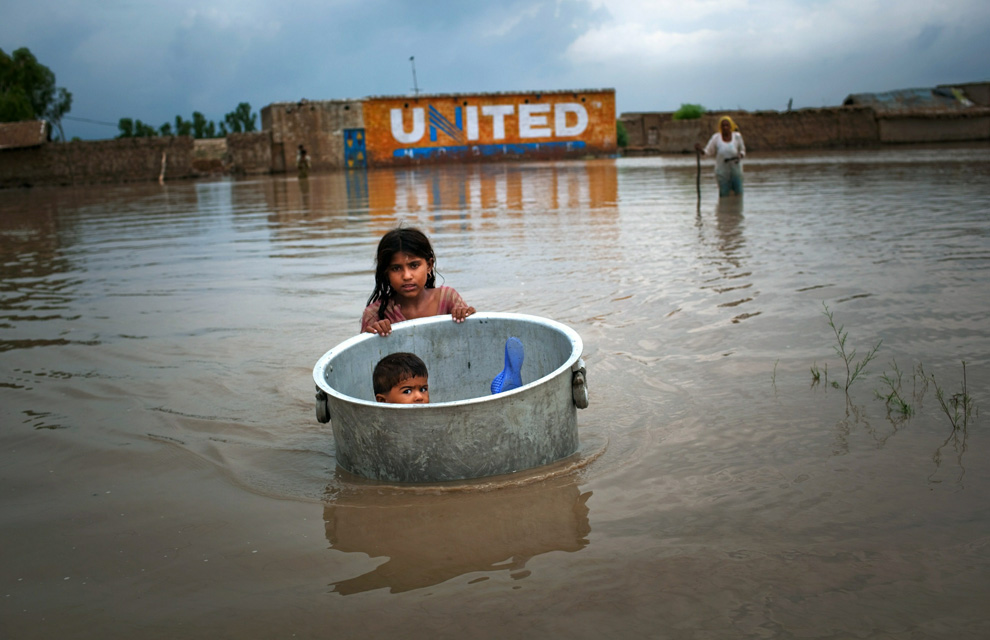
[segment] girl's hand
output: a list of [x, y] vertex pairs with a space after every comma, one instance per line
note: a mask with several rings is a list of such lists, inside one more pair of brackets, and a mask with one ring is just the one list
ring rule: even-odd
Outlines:
[[382, 319], [376, 321], [368, 326], [365, 330], [365, 332], [377, 334], [384, 337], [390, 335], [391, 331], [391, 322], [387, 319]]
[[476, 311], [474, 307], [468, 306], [457, 306], [450, 311], [454, 321], [458, 323], [462, 322], [470, 315], [474, 314]]

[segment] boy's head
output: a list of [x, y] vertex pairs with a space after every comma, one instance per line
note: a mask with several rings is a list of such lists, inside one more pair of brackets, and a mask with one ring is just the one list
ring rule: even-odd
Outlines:
[[412, 353], [400, 352], [388, 355], [381, 359], [376, 366], [373, 373], [373, 382], [376, 401], [386, 403], [399, 403], [403, 404], [422, 403], [429, 403], [428, 372], [424, 362], [418, 357]]

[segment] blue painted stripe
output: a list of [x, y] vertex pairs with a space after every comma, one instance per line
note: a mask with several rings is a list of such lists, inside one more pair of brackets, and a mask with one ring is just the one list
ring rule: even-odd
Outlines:
[[582, 141], [561, 142], [525, 143], [501, 144], [469, 145], [426, 147], [414, 147], [394, 150], [393, 157], [419, 159], [466, 156], [485, 157], [504, 155], [525, 155], [531, 153], [554, 153], [580, 151], [586, 147], [586, 143]]
[[430, 104], [429, 111], [429, 119], [431, 127], [431, 141], [436, 141], [436, 129], [439, 129], [453, 139], [459, 142], [464, 142], [464, 137], [461, 129], [457, 127], [434, 107]]

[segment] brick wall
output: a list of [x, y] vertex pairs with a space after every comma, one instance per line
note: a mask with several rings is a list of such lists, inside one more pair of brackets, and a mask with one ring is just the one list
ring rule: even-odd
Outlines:
[[313, 171], [340, 169], [344, 167], [344, 151], [343, 130], [350, 128], [364, 128], [362, 102], [351, 100], [334, 101], [303, 101], [296, 103], [274, 103], [261, 109], [262, 129], [271, 134], [271, 172], [295, 172], [297, 148], [301, 144], [307, 149]]
[[165, 180], [197, 176], [193, 166], [193, 139], [189, 137], [156, 138], [158, 137], [50, 143], [34, 148], [0, 150], [0, 188], [53, 184], [61, 185], [145, 181], [158, 181], [165, 155]]
[[885, 114], [878, 118], [880, 140], [885, 143], [966, 141], [979, 140], [990, 140], [990, 109], [983, 109], [982, 116], [961, 117], [957, 114], [905, 114], [897, 113]]
[[246, 133], [233, 133], [228, 135], [226, 139], [226, 146], [228, 169], [231, 173], [240, 174], [253, 174], [270, 173], [272, 169], [272, 137], [270, 131]]
[[376, 167], [427, 162], [499, 161], [513, 159], [602, 156], [616, 153], [616, 122], [614, 89], [592, 89], [569, 91], [482, 93], [470, 94], [439, 94], [414, 97], [402, 96], [367, 98], [364, 103], [364, 122], [369, 162]]
[[743, 136], [748, 151], [830, 148], [853, 148], [892, 143], [952, 142], [970, 140], [990, 140], [990, 110], [975, 108], [962, 112], [944, 113], [940, 112], [879, 114], [870, 107], [846, 106], [834, 108], [804, 109], [787, 112], [722, 112], [706, 113], [701, 119], [676, 121], [669, 118], [669, 114], [640, 113], [622, 114], [621, 118], [629, 134], [628, 155], [643, 155], [653, 153], [693, 153], [694, 142], [704, 143], [716, 132], [718, 119], [723, 115], [732, 116]]
[[630, 133], [628, 151], [630, 155], [654, 153], [693, 153], [695, 142], [703, 144], [717, 131], [718, 118], [728, 114], [737, 124], [749, 151], [819, 148], [841, 148], [865, 146], [879, 143], [877, 123], [872, 108], [844, 107], [832, 109], [807, 109], [788, 112], [723, 112], [707, 113], [699, 119], [687, 120], [672, 120], [669, 114], [622, 114], [622, 121]]

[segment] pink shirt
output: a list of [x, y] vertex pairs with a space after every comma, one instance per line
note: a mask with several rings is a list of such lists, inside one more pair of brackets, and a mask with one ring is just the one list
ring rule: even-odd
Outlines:
[[[436, 289], [440, 296], [437, 315], [449, 314], [456, 306], [467, 306], [460, 295], [453, 288], [446, 286], [441, 286]], [[365, 332], [368, 327], [379, 319], [378, 312], [381, 301], [376, 301], [366, 307], [363, 313], [361, 321], [361, 332]], [[400, 305], [393, 301], [388, 304], [384, 317], [392, 323], [400, 322], [406, 320], [401, 311]]]

